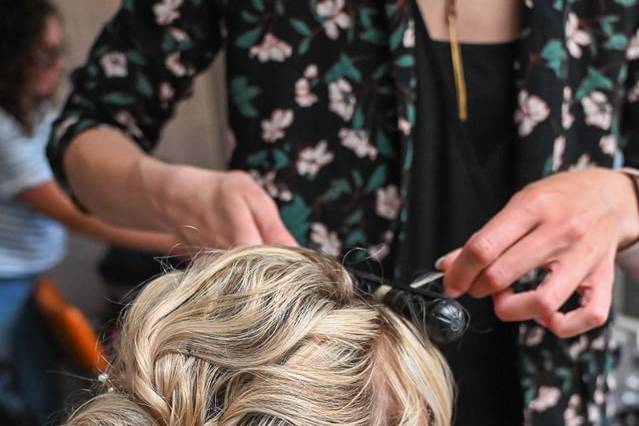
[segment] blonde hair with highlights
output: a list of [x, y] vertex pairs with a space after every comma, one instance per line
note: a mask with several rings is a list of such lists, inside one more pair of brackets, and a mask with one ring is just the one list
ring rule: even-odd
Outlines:
[[76, 410], [67, 422], [69, 426], [94, 425], [108, 426], [195, 425], [210, 426], [359, 425], [450, 426], [452, 414], [452, 380], [445, 362], [435, 347], [406, 320], [382, 305], [365, 299], [354, 293], [352, 278], [343, 267], [333, 259], [309, 250], [262, 246], [236, 249], [200, 256], [186, 272], [168, 273], [147, 285], [126, 313], [116, 356], [101, 393]]

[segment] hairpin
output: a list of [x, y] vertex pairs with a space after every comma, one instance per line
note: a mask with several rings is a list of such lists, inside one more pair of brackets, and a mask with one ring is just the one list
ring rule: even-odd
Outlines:
[[431, 339], [440, 344], [446, 344], [458, 340], [468, 327], [468, 314], [457, 300], [445, 296], [441, 290], [437, 291], [431, 290], [431, 288], [443, 288], [440, 284], [443, 277], [443, 273], [431, 272], [420, 275], [408, 286], [399, 284], [374, 274], [355, 269], [350, 269], [351, 275], [355, 278], [357, 290], [371, 296], [400, 314], [408, 318], [418, 326], [423, 326]]
[[98, 380], [101, 384], [105, 385], [109, 378], [109, 375], [106, 373], [102, 373], [98, 375]]

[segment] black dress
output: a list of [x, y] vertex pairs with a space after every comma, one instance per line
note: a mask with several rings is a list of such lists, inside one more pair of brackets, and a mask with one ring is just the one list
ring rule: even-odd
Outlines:
[[[512, 178], [513, 150], [517, 132], [513, 122], [516, 97], [513, 66], [517, 48], [516, 42], [499, 44], [462, 44], [462, 51], [468, 95], [468, 119], [465, 123], [458, 119], [455, 88], [449, 43], [431, 40], [421, 17], [417, 12], [415, 33], [418, 77], [417, 124], [409, 203], [409, 229], [406, 254], [401, 260], [405, 270], [412, 274], [431, 268], [438, 257], [460, 246], [504, 205], [513, 191]], [[460, 300], [471, 314], [471, 326], [462, 341], [441, 348], [454, 372], [458, 390], [455, 424], [465, 426], [522, 425], [522, 400], [517, 367], [517, 325], [500, 322], [494, 315], [490, 298], [476, 300], [463, 295]]]

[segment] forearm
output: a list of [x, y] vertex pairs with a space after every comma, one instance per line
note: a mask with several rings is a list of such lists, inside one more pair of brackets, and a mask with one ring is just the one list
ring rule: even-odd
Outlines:
[[168, 185], [174, 166], [167, 165], [149, 156], [142, 151], [123, 134], [117, 130], [109, 128], [97, 128], [80, 134], [67, 150], [64, 160], [64, 166], [71, 187], [79, 201], [97, 216], [123, 226], [160, 231], [172, 231], [166, 220], [164, 206], [167, 202]]

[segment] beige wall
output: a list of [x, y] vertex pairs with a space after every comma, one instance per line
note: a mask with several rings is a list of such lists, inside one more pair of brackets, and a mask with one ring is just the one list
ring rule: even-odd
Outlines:
[[[223, 60], [219, 57], [210, 70], [197, 79], [194, 90], [195, 96], [187, 101], [182, 103], [178, 109], [177, 116], [164, 131], [161, 143], [157, 152], [158, 156], [169, 159], [173, 162], [186, 163], [207, 167], [221, 168], [224, 162], [224, 138], [226, 133], [225, 96], [223, 80]], [[115, 0], [55, 0], [65, 18], [68, 69], [71, 70], [84, 62], [88, 51], [103, 23], [117, 10], [120, 2]], [[68, 89], [68, 84], [63, 87], [64, 94]]]

